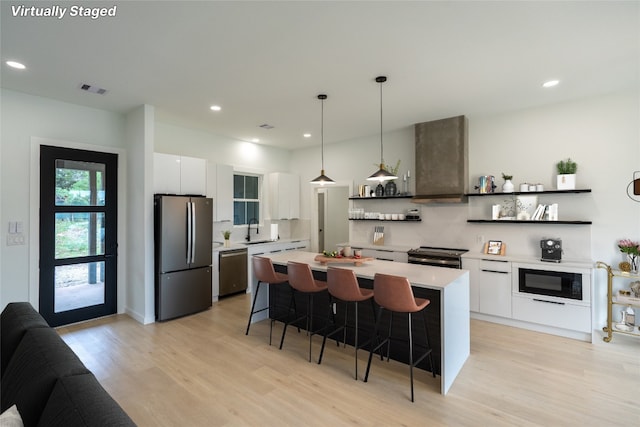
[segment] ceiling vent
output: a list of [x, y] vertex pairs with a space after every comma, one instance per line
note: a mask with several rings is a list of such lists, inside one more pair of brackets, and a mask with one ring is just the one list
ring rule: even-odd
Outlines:
[[267, 130], [275, 128], [274, 127], [274, 126], [267, 124], [263, 124], [258, 126], [261, 128], [266, 129], [267, 129]]
[[103, 95], [107, 94], [107, 90], [99, 87], [87, 84], [81, 84], [80, 87], [81, 90], [96, 94]]

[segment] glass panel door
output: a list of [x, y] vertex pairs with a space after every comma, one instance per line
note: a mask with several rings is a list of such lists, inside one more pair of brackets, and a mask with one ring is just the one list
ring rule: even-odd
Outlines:
[[117, 155], [56, 147], [41, 146], [40, 251], [40, 312], [52, 326], [56, 326], [111, 314], [116, 312], [116, 283]]

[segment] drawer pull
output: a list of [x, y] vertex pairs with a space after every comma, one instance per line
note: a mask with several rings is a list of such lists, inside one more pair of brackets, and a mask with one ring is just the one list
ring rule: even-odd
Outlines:
[[499, 271], [493, 270], [482, 269], [481, 271], [486, 272], [493, 273], [506, 274], [510, 274], [510, 272]]
[[548, 303], [550, 304], [565, 305], [565, 303], [563, 302], [550, 301], [538, 299], [534, 298], [533, 301]]

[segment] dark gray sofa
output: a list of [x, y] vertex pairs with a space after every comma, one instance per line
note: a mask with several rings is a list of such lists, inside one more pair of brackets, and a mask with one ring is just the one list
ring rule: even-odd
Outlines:
[[9, 303], [0, 316], [1, 345], [0, 349], [1, 389], [0, 400], [2, 413], [15, 404], [25, 426], [133, 426], [136, 425], [112, 397], [104, 389], [71, 349], [28, 302]]

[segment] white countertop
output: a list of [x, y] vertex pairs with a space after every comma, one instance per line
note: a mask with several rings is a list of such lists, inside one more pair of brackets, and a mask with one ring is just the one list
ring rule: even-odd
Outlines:
[[383, 245], [375, 245], [371, 243], [356, 242], [342, 243], [336, 246], [350, 246], [353, 248], [369, 249], [376, 250], [383, 250], [397, 252], [407, 252], [414, 247], [403, 246]]
[[541, 261], [540, 257], [536, 257], [516, 254], [502, 255], [486, 254], [478, 252], [468, 252], [462, 255], [462, 258], [475, 259], [485, 259], [497, 261], [524, 263], [528, 263], [547, 266], [550, 267], [557, 266], [561, 266], [581, 268], [595, 268], [595, 262], [588, 259], [562, 259], [560, 263]]
[[[407, 277], [413, 286], [437, 289], [443, 289], [460, 277], [468, 274], [467, 270], [454, 269], [380, 260], [372, 260], [366, 262], [359, 266], [348, 263], [336, 263], [331, 265], [340, 268], [352, 269], [358, 277], [364, 278], [373, 279], [376, 273], [381, 273]], [[313, 270], [326, 271], [327, 267], [314, 260], [318, 253], [299, 251], [287, 251], [289, 252], [268, 254], [267, 257], [271, 258], [274, 264], [286, 265], [288, 261], [300, 262], [309, 264]]]

